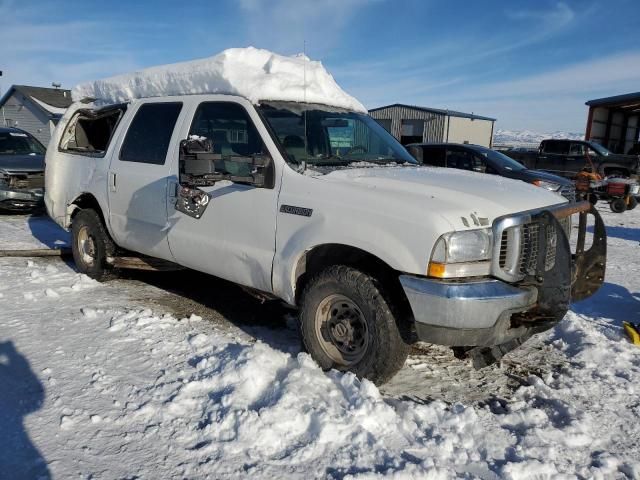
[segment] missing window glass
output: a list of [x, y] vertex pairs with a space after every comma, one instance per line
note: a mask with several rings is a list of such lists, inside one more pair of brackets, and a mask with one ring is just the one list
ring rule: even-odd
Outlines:
[[84, 110], [78, 111], [69, 122], [64, 131], [60, 144], [60, 151], [73, 152], [99, 156], [103, 156], [109, 145], [114, 132], [126, 108], [126, 104], [125, 105], [94, 111]]

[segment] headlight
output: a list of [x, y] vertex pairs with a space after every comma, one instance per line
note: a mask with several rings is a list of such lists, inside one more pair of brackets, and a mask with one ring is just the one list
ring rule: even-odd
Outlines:
[[483, 276], [489, 274], [492, 245], [492, 229], [479, 229], [456, 232], [452, 232], [442, 235], [435, 244], [429, 264], [427, 274], [432, 277], [443, 278], [450, 278], [476, 276]]
[[562, 187], [562, 185], [554, 182], [545, 181], [541, 180], [534, 180], [533, 184], [542, 188], [555, 192], [559, 191]]

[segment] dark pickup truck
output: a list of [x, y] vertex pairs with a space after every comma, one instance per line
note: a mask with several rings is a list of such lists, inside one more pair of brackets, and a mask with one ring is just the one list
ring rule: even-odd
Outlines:
[[541, 170], [573, 179], [581, 170], [592, 165], [597, 172], [604, 177], [618, 176], [623, 177], [630, 177], [638, 175], [638, 171], [640, 164], [640, 157], [636, 155], [628, 155], [614, 154], [601, 145], [591, 141], [565, 140], [543, 140], [537, 152], [533, 151], [508, 150], [502, 152], [531, 169]]

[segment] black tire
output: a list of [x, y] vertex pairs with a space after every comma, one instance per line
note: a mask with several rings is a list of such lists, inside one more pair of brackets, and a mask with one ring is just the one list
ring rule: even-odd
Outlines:
[[369, 275], [350, 267], [337, 265], [329, 267], [311, 279], [303, 292], [300, 313], [300, 324], [302, 341], [305, 349], [323, 369], [328, 370], [333, 368], [343, 371], [351, 371], [361, 378], [366, 378], [377, 384], [382, 384], [391, 378], [403, 365], [407, 357], [410, 347], [403, 339], [400, 329], [407, 326], [399, 325], [391, 302], [387, 301], [378, 282]]
[[92, 209], [84, 209], [75, 215], [72, 222], [72, 253], [77, 270], [96, 280], [105, 281], [115, 276], [115, 271], [107, 262], [107, 258], [115, 255], [116, 247], [105, 227], [98, 213]]
[[610, 202], [610, 209], [615, 213], [622, 213], [626, 211], [627, 210], [627, 206], [626, 202], [624, 198], [618, 198]]
[[630, 196], [627, 205], [627, 210], [631, 210], [635, 209], [638, 204], [638, 200], [633, 196]]

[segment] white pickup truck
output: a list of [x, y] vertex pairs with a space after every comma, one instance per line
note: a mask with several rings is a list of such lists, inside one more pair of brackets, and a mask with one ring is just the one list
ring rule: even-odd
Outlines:
[[[381, 384], [403, 365], [411, 343], [418, 340], [456, 347], [458, 353], [471, 355], [478, 367], [497, 359], [533, 334], [549, 328], [564, 317], [572, 298], [583, 298], [595, 292], [604, 279], [606, 240], [601, 219], [588, 203], [569, 204], [557, 194], [519, 182], [473, 173], [417, 166], [405, 149], [367, 114], [335, 106], [263, 98], [259, 103], [238, 95], [202, 93], [130, 99], [122, 104], [75, 103], [62, 118], [47, 151], [45, 201], [50, 217], [73, 234], [72, 252], [78, 270], [98, 279], [108, 278], [119, 255], [135, 252], [227, 279], [299, 308], [302, 345], [322, 367], [351, 371]], [[565, 229], [572, 213], [580, 216], [577, 253], [572, 257]], [[596, 216], [593, 246], [584, 252], [586, 214]]]

